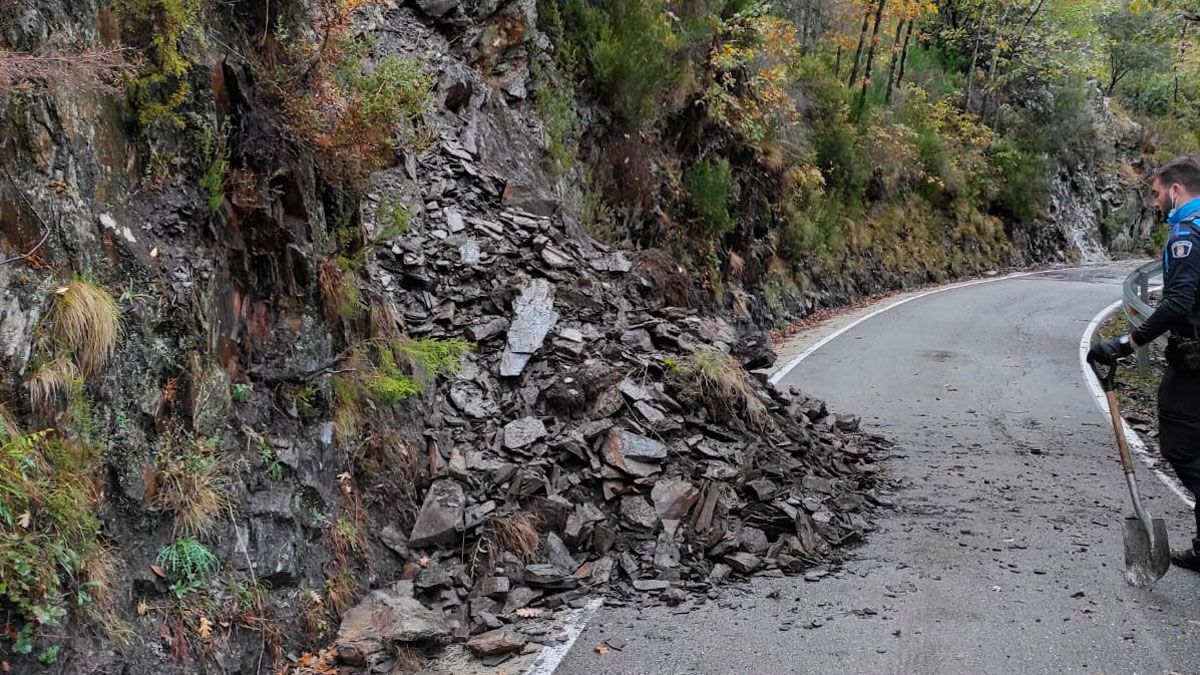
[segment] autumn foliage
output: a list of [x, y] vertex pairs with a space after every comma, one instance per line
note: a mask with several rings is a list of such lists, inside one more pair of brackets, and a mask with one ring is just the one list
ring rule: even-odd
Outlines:
[[416, 58], [390, 55], [380, 57], [371, 54], [371, 45], [351, 29], [354, 12], [375, 3], [371, 0], [320, 0], [312, 11], [311, 23], [305, 27], [276, 25], [274, 58], [263, 64], [269, 89], [280, 102], [294, 136], [318, 156], [324, 176], [333, 183], [349, 188], [361, 183], [368, 173], [390, 164], [401, 141], [415, 139], [420, 118], [431, 101], [432, 79]]

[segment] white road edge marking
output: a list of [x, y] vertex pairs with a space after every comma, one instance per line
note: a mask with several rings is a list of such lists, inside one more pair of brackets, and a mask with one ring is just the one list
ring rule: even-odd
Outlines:
[[552, 675], [560, 663], [570, 650], [596, 611], [603, 603], [602, 598], [597, 597], [589, 600], [583, 608], [575, 611], [573, 615], [569, 617], [564, 627], [567, 641], [544, 646], [535, 660], [524, 673], [524, 675]]
[[1061, 270], [1043, 270], [1043, 271], [1015, 273], [1007, 275], [954, 283], [930, 289], [898, 300], [876, 309], [844, 326], [823, 338], [805, 350], [775, 372], [769, 378], [770, 384], [776, 384], [793, 369], [823, 346], [862, 323], [878, 315], [912, 301], [945, 291], [981, 284], [1024, 277], [1052, 272]]
[[[1110, 418], [1110, 414], [1106, 396], [1094, 372], [1087, 362], [1087, 355], [1094, 335], [1100, 324], [1108, 315], [1121, 306], [1123, 301], [1119, 300], [1107, 307], [1094, 317], [1085, 330], [1079, 343], [1079, 361], [1086, 381], [1099, 410], [1104, 414], [1107, 422]], [[1176, 479], [1155, 467], [1153, 458], [1142, 439], [1128, 424], [1123, 421], [1125, 433], [1133, 452], [1152, 473], [1190, 508], [1194, 508], [1195, 504], [1194, 500], [1188, 497], [1187, 492]]]

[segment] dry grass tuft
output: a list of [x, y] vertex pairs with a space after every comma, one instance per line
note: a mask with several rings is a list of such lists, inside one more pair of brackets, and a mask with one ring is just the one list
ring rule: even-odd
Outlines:
[[54, 303], [50, 313], [51, 333], [55, 341], [72, 353], [76, 364], [84, 375], [97, 373], [104, 367], [115, 352], [116, 344], [121, 332], [119, 307], [107, 290], [92, 282], [77, 278], [55, 291]]
[[769, 415], [766, 406], [760, 399], [751, 382], [747, 372], [733, 356], [711, 349], [696, 350], [682, 365], [681, 372], [700, 388], [700, 397], [711, 411], [721, 413], [731, 418], [741, 418], [754, 428], [762, 428], [768, 425]]
[[117, 591], [126, 571], [123, 562], [112, 547], [104, 545], [98, 545], [81, 564], [82, 587], [89, 600], [84, 606], [84, 614], [89, 623], [99, 629], [111, 640], [121, 646], [127, 646], [132, 643], [134, 635], [132, 628], [119, 615], [119, 600]]
[[415, 673], [424, 669], [428, 662], [426, 655], [421, 651], [410, 646], [402, 645], [397, 648], [395, 664], [390, 675], [402, 675], [410, 673]]
[[176, 535], [201, 536], [209, 534], [230, 504], [230, 485], [220, 458], [215, 453], [215, 448], [205, 440], [187, 437], [180, 439], [172, 439], [159, 454], [157, 470], [153, 482], [155, 487], [153, 501], [155, 507], [174, 513]]
[[343, 615], [359, 598], [359, 585], [352, 572], [347, 569], [343, 569], [336, 574], [326, 577], [325, 586], [326, 605], [338, 616]]
[[369, 301], [370, 331], [372, 338], [387, 340], [394, 340], [401, 337], [400, 327], [402, 323], [399, 312], [394, 303], [386, 299]]
[[493, 564], [506, 551], [511, 552], [527, 564], [536, 560], [541, 541], [536, 525], [537, 521], [535, 516], [527, 512], [518, 512], [511, 515], [494, 517], [489, 522], [485, 530], [484, 539], [489, 559]]
[[26, 383], [32, 410], [45, 420], [51, 420], [60, 412], [65, 409], [66, 405], [77, 392], [82, 384], [79, 373], [73, 363], [65, 358], [57, 358], [39, 367]]
[[320, 593], [314, 590], [308, 589], [303, 591], [302, 620], [306, 633], [310, 639], [314, 639], [328, 628], [327, 616], [328, 612], [324, 599]]
[[14, 442], [23, 435], [15, 417], [14, 417], [3, 404], [0, 404], [0, 446]]
[[352, 261], [340, 256], [336, 256], [323, 261], [319, 267], [318, 282], [322, 303], [327, 319], [332, 323], [342, 319], [354, 319], [361, 313], [363, 306], [360, 289], [355, 272], [352, 268]]

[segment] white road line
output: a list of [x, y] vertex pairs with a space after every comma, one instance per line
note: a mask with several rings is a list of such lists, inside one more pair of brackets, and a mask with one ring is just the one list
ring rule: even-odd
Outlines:
[[769, 377], [769, 383], [776, 384], [798, 365], [822, 347], [838, 337], [862, 323], [876, 316], [909, 302], [941, 292], [981, 284], [1041, 274], [1059, 270], [1047, 270], [1035, 272], [1025, 272], [950, 284], [927, 290], [904, 298], [872, 311], [830, 334], [805, 350], [779, 369]]
[[[1121, 306], [1122, 301], [1118, 300], [1107, 307], [1094, 317], [1085, 330], [1079, 344], [1079, 359], [1081, 368], [1094, 400], [1108, 422], [1110, 414], [1106, 396], [1095, 374], [1087, 361], [1087, 356], [1094, 334], [1103, 320], [1112, 312]], [[1142, 439], [1128, 424], [1123, 421], [1125, 433], [1133, 452], [1152, 473], [1190, 508], [1194, 508], [1195, 502], [1188, 495], [1177, 479], [1156, 468], [1153, 457], [1147, 449]]]
[[524, 673], [524, 675], [552, 675], [560, 663], [567, 654], [592, 617], [603, 602], [602, 598], [591, 598], [583, 608], [576, 610], [573, 616], [569, 617], [563, 630], [568, 639], [564, 642], [544, 646], [535, 660]]

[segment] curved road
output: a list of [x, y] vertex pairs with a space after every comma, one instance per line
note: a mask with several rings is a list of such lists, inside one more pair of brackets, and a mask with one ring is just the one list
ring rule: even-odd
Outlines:
[[[865, 428], [889, 436], [898, 446], [884, 462], [897, 507], [878, 513], [878, 527], [841, 567], [816, 584], [793, 578], [756, 580], [703, 604], [669, 608], [601, 608], [558, 669], [563, 674], [640, 673], [1200, 673], [1200, 575], [1174, 569], [1150, 591], [1131, 588], [1123, 580], [1121, 520], [1128, 508], [1111, 432], [1083, 380], [1078, 358], [1079, 339], [1093, 317], [1118, 297], [1125, 266], [1058, 271], [970, 286], [921, 297], [864, 321], [816, 351], [782, 379], [781, 386], [793, 385], [826, 399], [832, 410], [861, 413]], [[1140, 484], [1153, 513], [1166, 518], [1176, 546], [1190, 537], [1190, 515], [1180, 501], [1139, 465]], [[623, 647], [600, 655], [592, 648], [607, 640]]]

